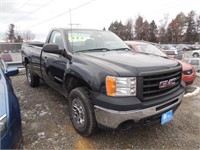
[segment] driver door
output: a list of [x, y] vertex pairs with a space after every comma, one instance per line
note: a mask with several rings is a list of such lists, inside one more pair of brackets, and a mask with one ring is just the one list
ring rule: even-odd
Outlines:
[[[59, 90], [61, 92], [63, 89], [64, 74], [68, 59], [63, 56], [59, 54], [48, 53], [46, 52], [42, 52], [41, 65], [42, 63], [42, 75], [45, 82], [49, 85], [55, 89]], [[57, 44], [59, 47], [59, 49], [64, 49], [64, 45], [62, 40], [62, 36], [60, 32], [58, 31], [53, 31], [49, 39], [49, 43]]]

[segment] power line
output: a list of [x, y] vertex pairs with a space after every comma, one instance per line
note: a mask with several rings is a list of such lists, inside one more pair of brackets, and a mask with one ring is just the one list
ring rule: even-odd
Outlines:
[[42, 21], [31, 26], [26, 28], [26, 29], [38, 26], [39, 25], [49, 21], [57, 18], [66, 14], [66, 13], [70, 13], [71, 10], [71, 12], [76, 10], [89, 4], [93, 2], [95, 0], [91, 0], [91, 1], [85, 3], [74, 8], [70, 10], [65, 11], [57, 15]]
[[19, 22], [29, 16], [38, 11], [44, 7], [46, 6], [54, 0], [50, 0], [50, 1], [41, 6], [33, 11], [29, 13], [20, 19], [16, 21], [14, 21], [15, 23]]

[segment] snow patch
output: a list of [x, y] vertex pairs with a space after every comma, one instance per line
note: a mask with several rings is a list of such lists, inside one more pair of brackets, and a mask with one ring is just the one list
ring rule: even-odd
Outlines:
[[188, 93], [183, 96], [185, 97], [187, 97], [185, 98], [198, 95], [200, 92], [200, 87], [195, 86], [193, 86], [197, 89], [192, 92], [193, 93]]

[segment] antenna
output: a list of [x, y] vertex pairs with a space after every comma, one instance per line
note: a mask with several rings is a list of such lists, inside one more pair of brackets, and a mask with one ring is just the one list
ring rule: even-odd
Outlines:
[[71, 7], [69, 10], [70, 20], [70, 25], [69, 23], [70, 26], [70, 30], [72, 28], [72, 24], [71, 11]]
[[73, 51], [73, 40], [72, 29], [73, 25], [79, 26], [80, 24], [77, 23], [75, 24], [72, 23], [72, 19], [71, 12], [71, 8], [69, 9], [70, 21], [70, 25], [69, 23], [70, 27], [71, 39], [71, 46]]
[[76, 25], [77, 27], [81, 25], [82, 24], [74, 23], [70, 23], [69, 25], [71, 26]]
[[72, 29], [72, 23], [71, 12], [71, 8], [69, 9], [70, 21], [70, 26], [71, 38], [71, 45], [73, 51], [73, 42]]
[[70, 10], [69, 8], [70, 21], [69, 26], [70, 24], [70, 29], [72, 29], [72, 26], [74, 25], [78, 26], [77, 27], [81, 25], [82, 24], [76, 23], [72, 23], [71, 8]]

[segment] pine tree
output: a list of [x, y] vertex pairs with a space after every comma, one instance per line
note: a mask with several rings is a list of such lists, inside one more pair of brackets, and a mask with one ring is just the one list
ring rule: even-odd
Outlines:
[[6, 33], [7, 37], [7, 40], [11, 41], [9, 42], [14, 42], [15, 37], [14, 30], [15, 25], [14, 24], [10, 24], [8, 27], [8, 32]]
[[157, 41], [156, 37], [158, 33], [157, 25], [156, 24], [154, 20], [150, 23], [149, 33], [150, 37], [149, 35], [149, 41], [152, 42], [156, 42]]
[[196, 15], [194, 11], [192, 11], [188, 14], [187, 19], [187, 29], [185, 35], [185, 42], [190, 43], [195, 43], [193, 42], [198, 41], [197, 36], [198, 32], [197, 31], [197, 25], [195, 21], [195, 15]]
[[135, 33], [136, 37], [134, 37], [138, 40], [143, 40], [145, 36], [145, 35], [143, 27], [143, 18], [140, 16], [138, 16], [137, 20], [136, 18], [135, 27]]
[[175, 43], [177, 43], [177, 44], [182, 42], [184, 39], [183, 39], [185, 28], [186, 30], [186, 18], [185, 14], [181, 12], [181, 13], [178, 14], [175, 19], [174, 32], [175, 36], [174, 34]]
[[133, 23], [132, 19], [128, 19], [128, 20], [125, 26], [124, 27], [124, 31], [125, 37], [124, 35], [124, 40], [133, 40]]
[[143, 28], [144, 36], [143, 40], [148, 41], [149, 41], [150, 33], [150, 26], [147, 20], [145, 20], [143, 24]]
[[117, 35], [123, 40], [132, 40], [133, 38], [132, 25], [133, 27], [132, 22], [132, 20], [128, 20], [127, 24], [125, 25], [123, 25], [121, 21], [117, 22], [119, 21], [115, 21], [113, 24], [113, 21], [108, 29], [110, 31], [111, 31]]

